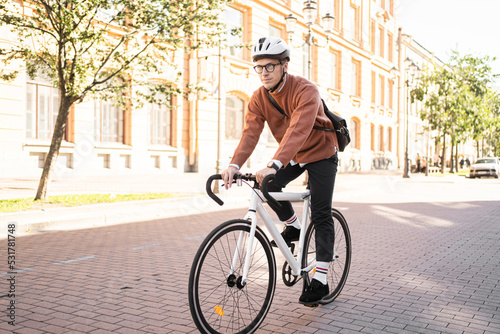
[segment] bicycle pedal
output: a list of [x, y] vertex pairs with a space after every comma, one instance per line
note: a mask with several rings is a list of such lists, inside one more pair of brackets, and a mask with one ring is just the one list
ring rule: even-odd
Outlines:
[[319, 306], [320, 304], [319, 302], [315, 303], [305, 303], [299, 302], [303, 305], [307, 307], [309, 307], [314, 308]]

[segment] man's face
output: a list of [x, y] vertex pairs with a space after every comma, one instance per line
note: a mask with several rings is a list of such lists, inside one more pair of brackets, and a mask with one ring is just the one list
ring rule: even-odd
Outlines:
[[[263, 85], [266, 89], [271, 89], [278, 84], [284, 71], [286, 72], [288, 64], [287, 62], [280, 65], [280, 61], [275, 59], [258, 59], [256, 65], [264, 66], [262, 73], [259, 74], [259, 77]], [[270, 64], [274, 64], [273, 65], [277, 64], [272, 72], [268, 72], [265, 66]]]

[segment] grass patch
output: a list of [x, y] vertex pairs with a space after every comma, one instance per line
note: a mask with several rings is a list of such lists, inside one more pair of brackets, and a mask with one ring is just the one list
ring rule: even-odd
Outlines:
[[173, 194], [165, 193], [144, 193], [142, 194], [87, 194], [71, 195], [49, 196], [47, 200], [41, 201], [35, 201], [31, 198], [0, 200], [0, 212], [14, 212], [41, 209], [51, 207], [70, 207], [94, 204], [119, 202], [143, 200], [162, 199], [175, 197]]

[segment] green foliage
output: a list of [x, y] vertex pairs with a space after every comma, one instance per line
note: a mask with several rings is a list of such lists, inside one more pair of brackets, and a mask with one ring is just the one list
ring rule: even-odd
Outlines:
[[[74, 0], [35, 0], [24, 5], [10, 0], [0, 0], [0, 24], [7, 25], [17, 36], [19, 43], [0, 49], [0, 60], [6, 65], [15, 60], [24, 60], [27, 73], [31, 78], [43, 73], [55, 86], [60, 88], [62, 97], [67, 97], [73, 102], [81, 101], [88, 94], [125, 103], [127, 89], [132, 86], [142, 92], [135, 97], [150, 97], [158, 93], [180, 93], [178, 80], [182, 74], [173, 61], [177, 50], [190, 50], [218, 45], [224, 26], [220, 21], [220, 10], [229, 0]], [[1, 79], [12, 80], [20, 71], [3, 71]]]
[[430, 69], [421, 77], [420, 85], [411, 92], [414, 98], [424, 102], [424, 107], [420, 112], [421, 118], [429, 121], [433, 130], [439, 130], [440, 133], [450, 135], [454, 144], [470, 138], [476, 140], [490, 137], [491, 132], [498, 131], [499, 118], [498, 113], [500, 100], [498, 94], [492, 87], [493, 77], [490, 64], [496, 58], [484, 57], [474, 57], [470, 55], [461, 56], [454, 50], [449, 64], [441, 68]]
[[[221, 35], [225, 30], [224, 24], [220, 21], [221, 11], [230, 0], [33, 0], [28, 2], [7, 0], [0, 0], [0, 26], [4, 26], [17, 36], [17, 41], [11, 44], [0, 45], [0, 62], [8, 66], [21, 60], [25, 66], [27, 75], [33, 78], [41, 75], [59, 89], [60, 104], [50, 148], [45, 160], [36, 199], [46, 199], [47, 184], [58, 156], [70, 107], [75, 103], [82, 102], [87, 95], [113, 101], [117, 105], [129, 107], [140, 107], [143, 101], [167, 103], [170, 95], [185, 91], [181, 84], [182, 73], [175, 62], [184, 57], [178, 50], [189, 52], [204, 47], [212, 47], [221, 42]], [[12, 80], [19, 74], [19, 70], [3, 69], [0, 73], [0, 79]]]

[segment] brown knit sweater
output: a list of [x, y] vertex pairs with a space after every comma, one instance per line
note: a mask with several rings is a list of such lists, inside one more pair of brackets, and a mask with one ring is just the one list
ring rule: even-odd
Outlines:
[[289, 117], [282, 115], [272, 104], [269, 100], [266, 89], [262, 86], [256, 90], [250, 100], [245, 118], [245, 125], [240, 142], [235, 151], [231, 163], [242, 166], [249, 157], [255, 148], [266, 121], [268, 122], [271, 132], [279, 144], [278, 149], [272, 159], [276, 159], [283, 163], [284, 167], [292, 160], [298, 163], [308, 163], [318, 161], [329, 157], [335, 154], [335, 149], [338, 145], [337, 138], [334, 132], [313, 129], [314, 125], [324, 127], [333, 128], [332, 123], [324, 113], [320, 95], [316, 86], [309, 81], [299, 76], [287, 74], [286, 83], [280, 92], [271, 94]]

